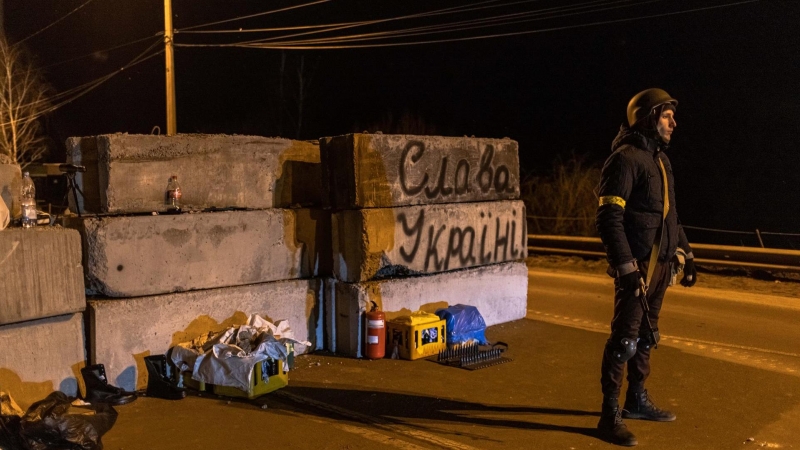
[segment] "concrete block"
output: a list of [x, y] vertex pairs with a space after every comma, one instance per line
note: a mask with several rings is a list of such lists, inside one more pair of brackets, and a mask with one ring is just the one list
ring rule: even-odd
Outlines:
[[66, 140], [68, 162], [86, 166], [87, 171], [77, 175], [76, 179], [85, 196], [79, 201], [81, 210], [93, 213], [119, 213], [163, 211], [168, 178], [177, 174], [183, 197], [180, 201], [188, 208], [196, 209], [234, 207], [261, 209], [299, 205], [322, 206], [322, 199], [327, 196], [322, 190], [320, 158], [318, 145], [309, 142], [252, 136], [203, 135], [185, 135], [167, 136], [115, 134], [72, 138]]
[[74, 230], [52, 227], [37, 227], [32, 229], [10, 228], [0, 231], [0, 294], [0, 324], [7, 324], [83, 311], [86, 305], [84, 287], [80, 235]]
[[330, 273], [330, 215], [327, 211], [304, 209], [271, 209], [267, 210], [216, 212], [174, 215], [142, 216], [96, 216], [73, 220], [70, 225], [79, 228], [84, 240], [87, 289], [113, 297], [129, 297], [240, 285], [299, 278], [307, 278]]
[[327, 313], [330, 311], [335, 311], [335, 292], [336, 280], [333, 278], [327, 278], [323, 280], [323, 311], [325, 311], [323, 318], [323, 335], [324, 343], [323, 348], [331, 352], [336, 352], [336, 315]]
[[320, 139], [323, 168], [330, 187], [332, 206], [342, 209], [499, 200], [519, 198], [520, 191], [518, 145], [516, 141], [505, 139], [368, 134], [352, 134]]
[[150, 355], [164, 354], [174, 345], [191, 340], [210, 331], [219, 331], [228, 327], [245, 323], [249, 314], [259, 314], [271, 321], [288, 320], [296, 339], [312, 341], [312, 346], [304, 351], [311, 351], [322, 346], [322, 281], [318, 279], [283, 281], [253, 285], [128, 299], [108, 300], [89, 300], [87, 310], [88, 318], [89, 362], [104, 364], [110, 382], [126, 389], [144, 389], [147, 383], [147, 375], [143, 358]]
[[507, 261], [520, 260], [527, 256], [525, 208], [523, 201], [496, 201], [491, 202], [432, 205], [340, 211], [332, 218], [334, 267], [334, 274], [340, 280], [354, 282], [399, 275], [432, 273]]
[[85, 365], [84, 324], [82, 314], [79, 313], [20, 323], [0, 326], [0, 340], [2, 347], [0, 354], [0, 390], [8, 392], [24, 410], [34, 402], [42, 399], [55, 390], [59, 390], [70, 396], [77, 396], [79, 381], [82, 385], [80, 370]]
[[335, 318], [335, 352], [362, 358], [364, 313], [371, 307], [373, 300], [386, 315], [388, 320], [419, 310], [433, 313], [437, 309], [456, 304], [465, 304], [477, 307], [488, 326], [524, 318], [527, 311], [527, 289], [528, 281], [527, 268], [524, 262], [509, 262], [427, 276], [407, 277], [357, 283], [333, 282], [333, 308], [325, 313]]
[[11, 213], [12, 218], [20, 216], [21, 212], [21, 208], [19, 196], [21, 185], [21, 173], [20, 166], [16, 164], [0, 164], [0, 196], [5, 203], [7, 208]]

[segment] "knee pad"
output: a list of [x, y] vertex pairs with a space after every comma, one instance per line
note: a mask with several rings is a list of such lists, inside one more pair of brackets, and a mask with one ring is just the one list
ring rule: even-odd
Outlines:
[[637, 350], [637, 339], [626, 338], [622, 338], [622, 339], [610, 349], [613, 357], [617, 362], [621, 363], [625, 363], [635, 355]]

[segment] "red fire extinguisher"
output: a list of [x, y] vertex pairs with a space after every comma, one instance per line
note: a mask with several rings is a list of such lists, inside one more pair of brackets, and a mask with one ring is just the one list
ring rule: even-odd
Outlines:
[[366, 341], [365, 356], [369, 359], [380, 359], [385, 357], [385, 313], [378, 310], [377, 304], [373, 301], [371, 311], [366, 314]]

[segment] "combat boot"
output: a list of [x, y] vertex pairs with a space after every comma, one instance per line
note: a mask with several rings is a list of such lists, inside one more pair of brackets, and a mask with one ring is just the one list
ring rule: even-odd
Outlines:
[[129, 403], [137, 399], [136, 393], [126, 391], [118, 387], [108, 384], [103, 363], [89, 366], [80, 369], [84, 381], [86, 394], [83, 399], [90, 403], [107, 403], [113, 405], [121, 405]]
[[668, 422], [676, 420], [676, 415], [671, 412], [658, 408], [649, 396], [646, 389], [643, 389], [639, 392], [629, 390], [626, 394], [626, 398], [622, 415], [625, 419], [637, 419], [664, 422]]
[[149, 397], [154, 397], [171, 400], [178, 400], [186, 397], [186, 393], [185, 389], [178, 387], [176, 383], [171, 380], [168, 374], [168, 362], [165, 355], [155, 355], [145, 357], [144, 360], [148, 373], [148, 380], [146, 394]]
[[617, 399], [613, 398], [605, 398], [603, 402], [601, 416], [597, 426], [599, 437], [607, 442], [623, 446], [636, 446], [638, 442], [634, 434], [628, 430], [621, 417], [621, 411]]

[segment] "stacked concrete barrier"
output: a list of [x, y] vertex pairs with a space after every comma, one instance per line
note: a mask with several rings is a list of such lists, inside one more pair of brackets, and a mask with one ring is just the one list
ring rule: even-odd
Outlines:
[[0, 197], [5, 204], [10, 213], [11, 217], [18, 217], [21, 213], [19, 198], [22, 176], [20, 166], [16, 164], [6, 164], [0, 163]]
[[86, 308], [81, 261], [80, 236], [76, 231], [57, 227], [38, 227], [32, 229], [10, 228], [0, 231], [0, 332], [1, 349], [0, 354], [0, 391], [8, 392], [24, 408], [44, 397], [54, 390], [60, 390], [69, 395], [77, 395], [79, 371], [85, 362], [84, 339], [84, 327], [81, 313]]
[[[143, 357], [166, 352], [170, 347], [208, 333], [246, 322], [248, 314], [257, 313], [273, 321], [288, 320], [297, 339], [312, 341], [311, 350], [322, 346], [322, 277], [330, 273], [330, 215], [323, 207], [327, 196], [322, 190], [319, 148], [317, 144], [276, 138], [210, 135], [146, 136], [118, 134], [68, 139], [68, 162], [87, 166], [77, 180], [85, 196], [70, 208], [92, 213], [73, 220], [70, 226], [79, 230], [82, 237], [86, 287], [91, 296], [87, 310], [89, 362], [104, 364], [111, 382], [126, 389], [143, 389], [147, 382]], [[176, 174], [183, 193], [181, 214], [163, 214], [167, 180]]]
[[335, 210], [332, 220], [333, 278], [326, 290], [326, 320], [329, 348], [339, 353], [360, 357], [363, 338], [363, 314], [373, 302], [386, 312], [388, 319], [420, 309], [431, 312], [440, 307], [458, 303], [476, 306], [490, 325], [523, 318], [526, 312], [527, 272], [524, 261], [527, 254], [525, 208], [519, 197], [519, 163], [517, 143], [513, 140], [385, 135], [353, 134], [322, 139], [320, 143], [323, 167]]

